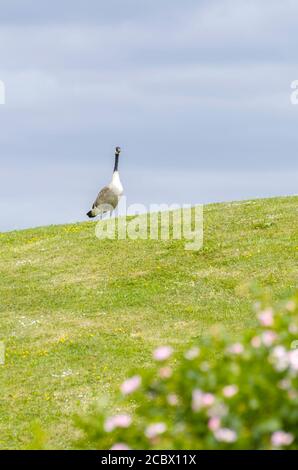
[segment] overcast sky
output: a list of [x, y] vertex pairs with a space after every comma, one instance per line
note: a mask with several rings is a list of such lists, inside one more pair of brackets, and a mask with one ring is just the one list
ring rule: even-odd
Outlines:
[[121, 176], [129, 203], [201, 203], [297, 193], [298, 169], [298, 107], [290, 104], [291, 82], [298, 78], [297, 57], [297, 31], [298, 0], [51, 0], [0, 0], [0, 78], [6, 86], [6, 105], [0, 105], [0, 160], [0, 230], [83, 220], [98, 190], [111, 179], [114, 145], [123, 147], [120, 164]]

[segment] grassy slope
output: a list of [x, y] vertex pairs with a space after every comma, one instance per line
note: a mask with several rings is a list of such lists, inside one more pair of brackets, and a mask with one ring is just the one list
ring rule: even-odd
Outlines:
[[[256, 280], [272, 289], [276, 298], [282, 298], [297, 286], [297, 211], [298, 196], [238, 203], [209, 205], [205, 209], [205, 244], [201, 252], [186, 252], [182, 242], [130, 241], [99, 241], [94, 237], [94, 223], [42, 228], [0, 235], [1, 276], [0, 281], [0, 340], [5, 340], [7, 353], [5, 366], [0, 366], [0, 448], [24, 448], [30, 439], [30, 424], [37, 418], [48, 431], [51, 447], [64, 448], [69, 447], [74, 436], [71, 417], [74, 411], [85, 409], [96, 398], [106, 393], [111, 396], [123, 378], [134, 367], [145, 367], [150, 364], [152, 347], [164, 343], [170, 343], [179, 348], [203, 334], [214, 323], [223, 323], [237, 335], [238, 331], [253, 324], [249, 295], [237, 287], [251, 280]], [[62, 376], [64, 371], [72, 371], [71, 375]]]

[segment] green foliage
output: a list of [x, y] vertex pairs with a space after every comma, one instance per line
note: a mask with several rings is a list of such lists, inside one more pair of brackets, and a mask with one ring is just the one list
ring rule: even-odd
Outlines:
[[121, 385], [122, 409], [127, 409], [133, 400], [135, 411], [131, 414], [119, 411], [110, 416], [103, 407], [78, 421], [79, 427], [85, 431], [85, 440], [80, 441], [80, 446], [103, 449], [111, 448], [154, 449], [251, 449], [298, 448], [298, 311], [297, 297], [272, 309], [266, 301], [256, 302], [257, 326], [249, 331], [244, 331], [236, 343], [223, 329], [215, 328], [211, 333], [183, 354], [173, 355], [170, 347], [161, 347], [154, 351], [155, 366], [149, 371], [137, 373]]

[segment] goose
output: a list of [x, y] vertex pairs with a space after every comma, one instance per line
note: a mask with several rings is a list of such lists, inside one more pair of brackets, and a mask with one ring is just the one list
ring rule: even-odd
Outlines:
[[113, 174], [111, 183], [103, 188], [99, 193], [91, 209], [87, 214], [88, 218], [93, 218], [99, 215], [103, 216], [102, 215], [109, 212], [110, 213], [116, 208], [119, 202], [120, 198], [123, 193], [123, 187], [121, 183], [118, 168], [119, 158], [121, 151], [120, 147], [117, 146], [115, 150], [115, 161]]

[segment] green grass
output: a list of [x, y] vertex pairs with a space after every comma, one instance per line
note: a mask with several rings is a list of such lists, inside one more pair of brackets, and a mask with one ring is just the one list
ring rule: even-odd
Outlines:
[[254, 324], [250, 294], [242, 287], [253, 280], [271, 290], [276, 300], [288, 296], [297, 286], [297, 218], [298, 196], [224, 204], [213, 204], [205, 207], [205, 238], [203, 250], [197, 252], [185, 251], [183, 241], [160, 242], [147, 240], [129, 241], [98, 240], [94, 234], [94, 223], [57, 226], [0, 234], [1, 277], [0, 282], [0, 339], [6, 344], [6, 363], [0, 367], [0, 448], [25, 449], [32, 438], [32, 423], [38, 420], [47, 433], [49, 448], [71, 448], [76, 431], [73, 426], [72, 417], [74, 413], [86, 411], [94, 400], [106, 395], [113, 401], [118, 386], [133, 367], [145, 368], [151, 364], [151, 349], [160, 344], [172, 344], [177, 350], [207, 332], [212, 325], [222, 323], [237, 336], [238, 332]]

